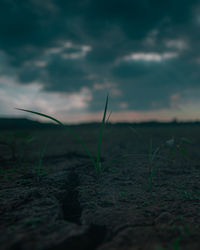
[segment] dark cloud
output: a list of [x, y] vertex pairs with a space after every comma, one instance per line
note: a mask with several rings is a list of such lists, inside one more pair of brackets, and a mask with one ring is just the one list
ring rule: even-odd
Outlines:
[[38, 67], [34, 67], [26, 66], [22, 68], [21, 68], [18, 73], [18, 77], [21, 83], [26, 83], [34, 81], [38, 79], [39, 77], [40, 79], [40, 68]]
[[113, 68], [113, 80], [115, 79], [119, 81], [121, 86], [123, 86], [123, 90], [129, 104], [129, 109], [144, 110], [149, 110], [161, 108], [166, 108], [170, 107], [170, 100], [171, 96], [177, 93], [184, 96], [184, 91], [191, 88], [199, 88], [200, 82], [199, 65], [194, 62], [190, 62], [188, 58], [177, 58], [170, 61], [149, 63], [145, 62], [128, 62], [122, 63]]
[[[200, 39], [198, 17], [200, 10], [197, 0], [170, 0], [166, 1], [154, 0], [143, 0], [139, 1], [133, 0], [94, 0], [51, 0], [47, 1], [31, 0], [0, 0], [0, 49], [4, 54], [5, 59], [0, 60], [1, 64], [5, 61], [7, 68], [0, 70], [1, 74], [16, 74], [21, 84], [28, 84], [33, 81], [39, 81], [43, 86], [43, 91], [72, 92], [79, 91], [83, 87], [89, 87], [92, 91], [94, 83], [103, 84], [110, 82], [116, 85], [122, 95], [113, 95], [114, 109], [118, 107], [118, 103], [126, 101], [129, 105], [129, 109], [136, 109], [140, 110], [165, 107], [169, 106], [170, 96], [177, 92], [180, 92], [191, 87], [199, 87], [199, 81], [200, 77], [199, 68], [200, 49], [199, 40]], [[177, 57], [160, 60], [126, 60], [125, 58], [134, 53], [154, 53], [158, 56], [167, 53], [177, 53]], [[94, 91], [94, 102], [91, 106], [92, 110], [102, 109], [99, 98], [103, 96], [103, 91], [113, 90], [108, 87], [100, 91]], [[72, 43], [68, 46], [63, 46], [68, 41]], [[84, 51], [84, 45], [91, 49]], [[182, 44], [175, 41], [181, 40]], [[184, 41], [187, 46], [183, 46]]]
[[54, 56], [53, 58], [43, 70], [43, 73], [40, 79], [45, 83], [44, 88], [44, 90], [51, 91], [55, 91], [74, 92], [85, 86], [91, 86], [91, 81], [87, 72], [84, 68], [84, 61], [80, 62], [77, 64], [76, 60], [66, 60], [59, 57]]

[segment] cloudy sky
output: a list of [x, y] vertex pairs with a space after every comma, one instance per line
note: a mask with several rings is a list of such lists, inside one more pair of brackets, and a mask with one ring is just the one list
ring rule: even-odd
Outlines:
[[108, 0], [0, 0], [0, 117], [25, 117], [36, 119], [40, 118], [14, 109], [15, 107], [33, 110], [51, 115], [65, 122], [75, 122], [101, 119], [107, 93], [109, 93], [109, 110], [112, 110], [111, 121], [170, 120], [176, 118], [180, 120], [196, 120], [200, 118], [200, 2], [196, 0]]

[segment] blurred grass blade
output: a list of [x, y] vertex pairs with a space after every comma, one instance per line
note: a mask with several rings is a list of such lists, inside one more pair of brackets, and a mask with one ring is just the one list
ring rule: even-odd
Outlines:
[[180, 145], [179, 149], [180, 153], [184, 156], [188, 156], [188, 153], [183, 146], [184, 145]]
[[112, 111], [110, 111], [109, 115], [106, 121], [107, 124], [109, 121], [109, 119], [112, 113]]
[[188, 139], [184, 137], [182, 137], [181, 140], [182, 143], [192, 144], [192, 142]]

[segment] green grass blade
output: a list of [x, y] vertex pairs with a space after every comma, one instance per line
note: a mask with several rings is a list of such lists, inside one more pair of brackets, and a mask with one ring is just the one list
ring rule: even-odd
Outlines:
[[188, 139], [184, 137], [181, 138], [181, 143], [192, 144], [191, 140]]
[[98, 144], [97, 153], [97, 157], [96, 170], [99, 171], [100, 169], [100, 163], [101, 151], [101, 147], [103, 132], [104, 129], [106, 116], [108, 104], [108, 96], [107, 94], [106, 102], [104, 110], [103, 118], [102, 119], [101, 126], [99, 134]]
[[57, 123], [61, 126], [66, 128], [73, 137], [79, 142], [86, 153], [87, 153], [95, 167], [96, 164], [95, 159], [91, 153], [88, 149], [87, 147], [79, 136], [71, 129], [58, 120], [48, 115], [41, 113], [29, 110], [17, 108], [15, 108], [15, 109], [31, 113], [41, 116], [45, 117], [51, 120], [52, 120]]
[[15, 109], [27, 112], [35, 114], [41, 116], [48, 118], [54, 121], [60, 125], [63, 126], [65, 125], [63, 124], [58, 120], [50, 116], [46, 115], [42, 113], [37, 112], [29, 110], [19, 108], [15, 108]]

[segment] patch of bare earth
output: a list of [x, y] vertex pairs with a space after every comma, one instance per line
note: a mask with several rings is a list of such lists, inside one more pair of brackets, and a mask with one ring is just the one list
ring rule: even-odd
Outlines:
[[[172, 249], [195, 250], [200, 249], [200, 169], [199, 160], [200, 130], [197, 126], [189, 127], [185, 126], [177, 127], [168, 126], [160, 127], [137, 127], [138, 131], [143, 135], [143, 139], [139, 138], [126, 126], [108, 126], [103, 137], [102, 154], [101, 162], [103, 166], [108, 166], [103, 173], [99, 174], [95, 171], [90, 159], [78, 143], [65, 130], [31, 131], [38, 139], [28, 146], [23, 159], [13, 159], [10, 150], [1, 145], [0, 168], [0, 247], [3, 250], [65, 250], [123, 250], [164, 250]], [[177, 138], [188, 137], [193, 143], [187, 146], [188, 153], [187, 157], [177, 154], [173, 160], [169, 160], [168, 152], [162, 151], [160, 157], [155, 159], [152, 165], [154, 169], [152, 189], [149, 188], [149, 161], [148, 154], [150, 138], [153, 138], [153, 145], [154, 149], [173, 136]], [[95, 154], [97, 147], [98, 128], [86, 126], [74, 129], [83, 139], [90, 150]], [[39, 169], [38, 166], [40, 153], [47, 139], [49, 141]], [[20, 147], [15, 150], [20, 153]]]

